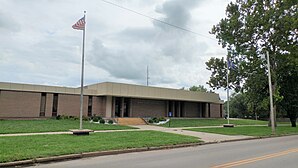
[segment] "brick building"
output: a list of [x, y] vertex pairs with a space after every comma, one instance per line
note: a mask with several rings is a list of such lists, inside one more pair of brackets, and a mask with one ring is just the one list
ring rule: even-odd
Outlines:
[[[214, 93], [196, 92], [181, 90], [155, 87], [116, 83], [105, 82], [86, 86], [84, 88], [84, 93], [83, 116], [89, 116], [96, 115], [109, 118], [120, 117], [162, 117], [160, 116], [168, 117], [168, 112], [172, 112], [174, 117], [216, 118], [223, 117], [223, 112], [222, 103], [219, 98], [219, 95]], [[61, 87], [37, 85], [9, 83], [0, 82], [0, 118], [32, 118], [53, 117], [58, 115], [79, 116], [80, 106], [80, 88]]]

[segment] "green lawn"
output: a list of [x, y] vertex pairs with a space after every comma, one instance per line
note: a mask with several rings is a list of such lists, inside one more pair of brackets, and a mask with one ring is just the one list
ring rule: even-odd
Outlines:
[[[201, 128], [185, 129], [187, 130], [200, 132], [204, 132], [220, 134], [231, 135], [238, 135], [257, 136], [270, 136], [271, 134], [271, 127], [265, 126], [241, 126], [237, 127], [237, 126], [233, 128], [226, 127], [214, 128]], [[298, 134], [298, 127], [283, 126], [279, 126], [277, 127], [276, 128], [276, 135], [285, 135]]]
[[[205, 119], [201, 118], [203, 119], [171, 119], [170, 127], [190, 127], [209, 126], [217, 126], [222, 125], [227, 123], [227, 121], [228, 120], [219, 118], [220, 119]], [[265, 125], [269, 123], [266, 121], [245, 119], [241, 119], [235, 120], [237, 119], [231, 119], [230, 122], [231, 124], [240, 125]], [[167, 123], [165, 124], [160, 126], [166, 127], [169, 127], [169, 123]]]
[[[78, 129], [79, 127], [79, 120], [66, 120], [68, 119], [62, 120], [48, 119], [46, 120], [0, 120], [0, 134], [17, 133], [22, 133], [43, 132], [50, 132], [67, 131], [70, 129]], [[98, 124], [90, 123], [87, 121], [83, 121], [83, 128], [85, 129], [100, 130], [111, 130], [130, 129], [134, 129], [133, 127], [114, 125]]]
[[128, 131], [126, 132], [115, 132], [97, 133], [93, 133], [88, 136], [60, 135], [39, 135], [27, 136], [5, 137], [0, 137], [0, 162], [7, 162], [19, 160], [31, 159], [41, 157], [60, 155], [96, 151], [101, 151], [132, 148], [151, 147], [179, 144], [192, 143], [200, 142], [197, 137], [186, 136], [174, 134], [155, 131]]

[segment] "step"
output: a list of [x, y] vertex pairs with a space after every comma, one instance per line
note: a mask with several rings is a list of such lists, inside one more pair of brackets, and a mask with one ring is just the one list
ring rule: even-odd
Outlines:
[[115, 119], [119, 125], [147, 125], [147, 122], [142, 118], [117, 118]]

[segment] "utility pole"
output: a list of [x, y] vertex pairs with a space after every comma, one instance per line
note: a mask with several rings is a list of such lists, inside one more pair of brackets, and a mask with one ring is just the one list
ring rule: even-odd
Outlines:
[[272, 133], [274, 136], [275, 132], [275, 123], [274, 119], [273, 104], [273, 99], [272, 88], [271, 77], [270, 62], [269, 57], [269, 53], [270, 52], [266, 51], [267, 56], [267, 60], [268, 76], [269, 91], [270, 97], [270, 113], [271, 125]]

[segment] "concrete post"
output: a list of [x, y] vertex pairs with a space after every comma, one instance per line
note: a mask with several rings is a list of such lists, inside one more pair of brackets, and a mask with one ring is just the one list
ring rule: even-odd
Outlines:
[[121, 109], [120, 113], [120, 117], [124, 117], [124, 97], [122, 97], [121, 100], [121, 106], [120, 111]]
[[106, 99], [106, 117], [111, 118], [112, 116], [112, 111], [113, 107], [112, 109], [114, 101], [112, 100], [112, 96], [107, 96]]

